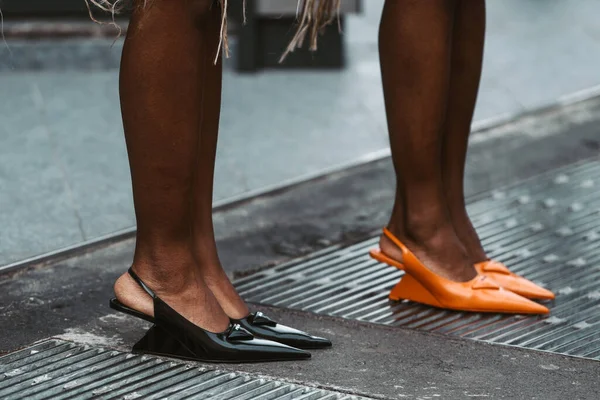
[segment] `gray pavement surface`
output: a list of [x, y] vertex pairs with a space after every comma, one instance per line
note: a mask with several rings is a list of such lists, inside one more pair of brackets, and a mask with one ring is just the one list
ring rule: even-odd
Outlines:
[[[335, 347], [328, 351], [316, 352], [310, 362], [264, 365], [222, 366], [218, 369], [241, 371], [374, 398], [436, 398], [461, 399], [473, 397], [520, 399], [598, 399], [600, 371], [597, 361], [460, 340], [399, 328], [378, 326], [294, 311], [255, 306], [282, 321], [334, 339]], [[379, 229], [387, 217], [393, 193], [389, 158], [329, 175], [282, 191], [250, 200], [217, 212], [215, 218], [220, 253], [229, 275], [237, 276], [335, 244], [353, 242]], [[0, 276], [0, 353], [11, 351], [48, 337], [56, 337], [77, 342], [126, 350], [139, 338], [146, 326], [141, 322], [113, 313], [108, 307], [112, 283], [130, 264], [134, 242], [131, 239]], [[584, 102], [544, 111], [480, 133], [472, 145], [468, 168], [467, 191], [472, 196], [518, 179], [524, 179], [559, 166], [599, 155], [600, 98]]]
[[201, 399], [238, 400], [247, 399], [362, 400], [359, 396], [271, 379], [260, 376], [214, 369], [215, 368], [174, 362], [169, 360], [117, 351], [111, 348], [92, 346], [55, 339], [50, 339], [0, 358], [0, 371], [5, 379], [0, 379], [0, 395], [4, 400], [71, 399], [117, 399], [126, 400], [139, 399], [150, 400]]
[[[568, 398], [593, 400], [600, 396], [600, 365], [597, 361], [581, 359], [541, 352], [455, 339], [408, 329], [389, 328], [371, 324], [344, 320], [332, 317], [318, 317], [307, 313], [257, 306], [256, 308], [284, 324], [298, 327], [315, 334], [327, 336], [335, 344], [331, 349], [311, 351], [311, 360], [298, 362], [226, 365], [218, 365], [219, 370], [245, 373], [371, 398], [390, 399], [466, 399], [470, 398], [562, 400]], [[75, 328], [58, 337], [80, 343], [110, 347], [125, 351], [142, 336], [149, 324], [134, 322], [129, 318], [111, 314], [98, 318], [87, 325]]]
[[[0, 49], [0, 165], [0, 266], [133, 226], [134, 220], [127, 161], [120, 120], [117, 89], [117, 67], [122, 43], [104, 39], [48, 41], [25, 41], [13, 39]], [[387, 141], [376, 44], [378, 21], [382, 0], [365, 1], [365, 14], [350, 18], [346, 31], [349, 53], [349, 68], [340, 72], [267, 71], [254, 75], [239, 75], [228, 66], [225, 75], [222, 123], [216, 174], [215, 201], [319, 171], [387, 148]], [[554, 102], [557, 98], [600, 84], [597, 68], [600, 51], [600, 25], [597, 20], [600, 4], [593, 0], [542, 2], [529, 0], [488, 1], [488, 31], [484, 73], [476, 115], [478, 122], [533, 109]]]

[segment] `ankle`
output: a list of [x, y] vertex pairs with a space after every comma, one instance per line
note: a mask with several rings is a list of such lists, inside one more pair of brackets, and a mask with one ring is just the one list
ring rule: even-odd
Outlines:
[[192, 245], [191, 238], [184, 238], [177, 240], [169, 240], [150, 238], [151, 239], [138, 237], [136, 241], [134, 257], [134, 265], [139, 265], [143, 268], [145, 265], [157, 267], [167, 266], [174, 263], [184, 263], [193, 259]]
[[407, 212], [401, 221], [391, 221], [387, 228], [398, 237], [403, 237], [409, 241], [419, 243], [432, 241], [437, 237], [453, 233], [452, 223], [448, 216], [443, 212], [441, 207], [424, 208], [424, 207], [414, 212]]
[[[459, 282], [465, 282], [471, 280], [476, 274], [469, 256], [453, 230], [452, 225], [447, 222], [416, 224], [408, 227], [405, 225], [404, 230], [399, 233], [391, 231], [414, 255], [421, 263], [434, 272], [445, 278]], [[389, 257], [402, 262], [404, 255], [398, 246], [384, 234], [380, 239], [380, 250]]]
[[[449, 223], [439, 224], [441, 223], [430, 223], [416, 224], [406, 224], [400, 229], [394, 229], [394, 226], [388, 226], [388, 230], [406, 246], [410, 249], [421, 248], [434, 249], [443, 247], [448, 238], [455, 238], [456, 235]], [[400, 250], [395, 243], [385, 235], [382, 235], [379, 242], [380, 247], [384, 252], [392, 255]]]
[[133, 268], [135, 272], [143, 278], [152, 279], [156, 281], [169, 280], [180, 276], [187, 277], [194, 269], [194, 258], [191, 244], [187, 241], [153, 243], [143, 242], [137, 240], [133, 263]]
[[487, 255], [481, 243], [481, 241], [475, 229], [464, 205], [459, 204], [450, 208], [450, 218], [456, 234], [463, 245], [474, 262], [481, 262], [488, 259]]
[[205, 238], [204, 240], [196, 241], [194, 251], [197, 269], [206, 285], [216, 298], [220, 305], [228, 316], [234, 319], [239, 319], [243, 318], [249, 314], [249, 310], [243, 299], [239, 295], [222, 266], [218, 257], [216, 246], [214, 244], [214, 240]]
[[462, 222], [470, 220], [466, 207], [466, 204], [463, 197], [460, 199], [455, 199], [451, 201], [448, 201], [448, 212], [450, 217], [453, 222]]
[[196, 279], [195, 272], [195, 268], [193, 260], [172, 259], [170, 263], [152, 263], [145, 261], [140, 261], [136, 260], [132, 266], [133, 271], [137, 274], [142, 281], [158, 295], [161, 296], [186, 292], [195, 285]]
[[205, 238], [201, 239], [195, 239], [193, 250], [193, 256], [196, 264], [199, 270], [208, 272], [213, 271], [217, 271], [221, 269], [221, 266], [216, 246], [214, 239], [208, 239]]

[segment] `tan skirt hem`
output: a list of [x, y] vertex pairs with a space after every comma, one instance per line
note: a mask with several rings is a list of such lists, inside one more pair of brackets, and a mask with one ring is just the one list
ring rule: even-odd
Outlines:
[[[297, 26], [295, 34], [280, 58], [280, 63], [284, 60], [286, 56], [297, 48], [302, 47], [308, 38], [309, 44], [309, 49], [313, 51], [317, 49], [318, 36], [327, 25], [331, 23], [337, 18], [339, 24], [339, 11], [342, 0], [298, 0], [297, 13]], [[114, 21], [115, 16], [119, 12], [125, 0], [84, 0], [88, 8], [90, 18], [97, 23], [102, 23], [95, 18], [92, 8], [96, 7], [106, 12], [110, 13], [113, 17], [113, 23], [120, 30]], [[223, 51], [228, 58], [229, 54], [229, 47], [227, 31], [227, 18], [228, 0], [216, 0], [220, 3], [222, 16], [221, 25], [221, 29], [218, 49], [214, 61], [215, 65]], [[246, 16], [246, 0], [243, 0], [243, 18], [245, 24]], [[144, 0], [144, 6], [148, 5], [152, 0]]]

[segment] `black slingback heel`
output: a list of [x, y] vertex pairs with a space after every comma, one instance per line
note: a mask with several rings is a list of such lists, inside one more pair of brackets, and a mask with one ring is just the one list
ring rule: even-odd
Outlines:
[[[325, 338], [311, 335], [307, 333], [278, 323], [274, 321], [261, 312], [256, 312], [240, 319], [231, 319], [232, 324], [238, 324], [253, 335], [265, 339], [281, 343], [301, 349], [321, 349], [331, 347], [332, 345], [331, 341]], [[154, 318], [124, 305], [114, 298], [110, 300], [110, 307], [121, 312], [126, 313], [149, 322], [154, 323]]]
[[268, 340], [254, 338], [252, 334], [238, 324], [231, 323], [226, 331], [218, 333], [209, 332], [197, 326], [185, 318], [157, 296], [130, 268], [128, 272], [140, 287], [152, 297], [154, 305], [154, 318], [127, 307], [114, 298], [110, 302], [110, 307], [133, 316], [149, 321], [154, 324], [139, 342], [133, 346], [133, 352], [180, 358], [208, 362], [228, 362], [232, 363], [297, 360], [310, 358], [310, 353], [283, 344]]
[[[331, 341], [325, 338], [311, 335], [307, 333], [278, 323], [271, 319], [261, 312], [256, 312], [240, 319], [231, 319], [232, 324], [237, 324], [253, 335], [257, 337], [281, 343], [301, 349], [320, 349], [333, 346]], [[154, 318], [124, 305], [115, 298], [110, 300], [110, 307], [121, 312], [126, 313], [149, 322], [154, 323]]]

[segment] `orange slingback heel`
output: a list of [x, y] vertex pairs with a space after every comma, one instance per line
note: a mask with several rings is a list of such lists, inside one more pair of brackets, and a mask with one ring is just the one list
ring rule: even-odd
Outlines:
[[391, 300], [408, 300], [440, 308], [462, 311], [522, 314], [549, 314], [549, 309], [541, 305], [503, 288], [492, 279], [480, 274], [468, 282], [455, 282], [437, 275], [422, 264], [414, 254], [396, 237], [385, 227], [383, 232], [402, 252], [402, 263], [386, 255], [379, 249], [370, 250], [370, 256], [378, 261], [403, 270], [405, 274], [392, 290], [389, 296]]

